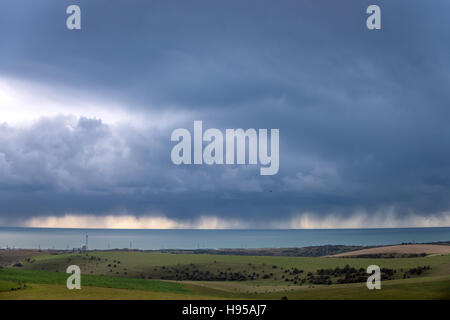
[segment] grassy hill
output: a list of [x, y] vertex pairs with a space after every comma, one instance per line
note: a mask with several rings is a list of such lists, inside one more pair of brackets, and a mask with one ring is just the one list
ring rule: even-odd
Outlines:
[[[0, 268], [0, 299], [24, 299], [28, 298], [47, 299], [83, 299], [88, 297], [99, 299], [129, 298], [168, 299], [240, 298], [253, 299], [336, 299], [450, 299], [450, 255], [439, 255], [409, 258], [361, 258], [357, 259], [320, 257], [250, 256], [237, 255], [183, 254], [131, 251], [103, 251], [84, 254], [63, 254], [45, 253], [28, 257], [21, 256], [20, 260], [11, 262], [7, 268]], [[367, 278], [366, 267], [375, 264], [382, 268], [382, 290], [367, 290], [365, 282]], [[82, 272], [82, 290], [68, 290], [65, 285], [68, 276], [65, 272], [66, 268], [73, 264], [78, 265]]]

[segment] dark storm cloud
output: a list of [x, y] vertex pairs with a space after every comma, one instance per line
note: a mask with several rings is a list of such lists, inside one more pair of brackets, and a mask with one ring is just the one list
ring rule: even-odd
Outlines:
[[[448, 19], [449, 4], [441, 1], [375, 1], [382, 7], [382, 31], [368, 31], [365, 27], [365, 8], [374, 1], [134, 1], [76, 1], [82, 10], [82, 31], [65, 30], [65, 8], [74, 1], [8, 1], [0, 3], [0, 75], [48, 85], [58, 91], [75, 90], [88, 91], [118, 102], [129, 112], [194, 112], [195, 116], [180, 121], [177, 126], [156, 130], [140, 129], [125, 125], [112, 126], [95, 119], [58, 117], [42, 119], [32, 126], [20, 128], [5, 124], [1, 127], [0, 148], [0, 210], [4, 218], [73, 212], [103, 214], [123, 211], [138, 214], [161, 212], [171, 217], [188, 218], [203, 214], [242, 218], [267, 217], [287, 217], [296, 212], [313, 212], [318, 215], [333, 213], [344, 216], [358, 210], [376, 212], [393, 206], [400, 215], [412, 212], [423, 215], [449, 211], [450, 161], [449, 90], [450, 72], [450, 23]], [[192, 166], [176, 167], [170, 161], [170, 131], [180, 126], [192, 129], [192, 120], [203, 119], [205, 127], [230, 128], [280, 128], [280, 173], [271, 177], [260, 177], [257, 168]]]

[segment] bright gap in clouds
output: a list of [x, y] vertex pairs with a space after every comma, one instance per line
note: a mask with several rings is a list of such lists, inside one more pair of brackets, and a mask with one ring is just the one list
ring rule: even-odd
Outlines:
[[6, 123], [16, 126], [26, 126], [42, 117], [69, 116], [82, 117], [100, 119], [105, 123], [110, 124], [129, 124], [135, 127], [152, 127], [163, 128], [171, 126], [178, 121], [182, 120], [187, 114], [183, 112], [178, 112], [174, 114], [168, 111], [154, 111], [150, 108], [144, 112], [135, 110], [132, 112], [124, 106], [114, 101], [109, 101], [87, 92], [83, 92], [57, 87], [51, 87], [35, 83], [26, 82], [9, 78], [0, 77], [0, 123]]
[[49, 217], [36, 217], [27, 220], [21, 225], [27, 227], [56, 228], [75, 228], [114, 229], [235, 229], [244, 228], [245, 226], [240, 220], [224, 219], [216, 217], [201, 217], [193, 221], [184, 221], [172, 219], [162, 216], [151, 216], [137, 217], [130, 215], [114, 216], [110, 215], [106, 216], [82, 215], [66, 215], [61, 217], [47, 216]]
[[27, 227], [54, 228], [83, 228], [110, 229], [243, 229], [247, 228], [266, 229], [340, 229], [363, 228], [401, 228], [424, 227], [441, 227], [450, 226], [450, 212], [429, 216], [409, 215], [404, 217], [400, 217], [391, 212], [372, 215], [360, 213], [343, 218], [338, 216], [330, 215], [322, 217], [308, 213], [297, 215], [289, 219], [278, 221], [268, 221], [264, 223], [239, 219], [230, 219], [211, 216], [203, 216], [193, 220], [180, 220], [168, 218], [163, 215], [138, 217], [131, 215], [108, 216], [78, 215], [35, 217], [24, 221], [20, 226]]

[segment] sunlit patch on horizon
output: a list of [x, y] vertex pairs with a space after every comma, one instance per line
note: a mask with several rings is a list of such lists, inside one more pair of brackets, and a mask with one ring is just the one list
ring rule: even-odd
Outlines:
[[137, 217], [132, 215], [121, 215], [117, 216], [111, 215], [105, 216], [83, 215], [66, 215], [59, 217], [53, 216], [39, 217], [35, 217], [27, 220], [20, 225], [27, 227], [52, 228], [81, 228], [104, 229], [235, 229], [244, 228], [245, 224], [238, 220], [228, 219], [224, 219], [213, 216], [204, 216], [191, 221], [187, 220], [179, 220], [168, 218], [163, 215]]
[[28, 227], [51, 228], [87, 228], [110, 229], [253, 229], [315, 229], [390, 228], [438, 227], [450, 226], [450, 211], [426, 217], [412, 214], [401, 218], [392, 211], [371, 215], [366, 213], [356, 213], [346, 217], [342, 217], [333, 214], [322, 216], [307, 213], [296, 215], [289, 219], [271, 220], [264, 222], [259, 221], [228, 218], [222, 218], [215, 216], [201, 216], [195, 219], [185, 220], [169, 218], [163, 215], [134, 216], [130, 214], [98, 216], [92, 215], [70, 214], [62, 216], [47, 216], [30, 218], [22, 222], [19, 226]]

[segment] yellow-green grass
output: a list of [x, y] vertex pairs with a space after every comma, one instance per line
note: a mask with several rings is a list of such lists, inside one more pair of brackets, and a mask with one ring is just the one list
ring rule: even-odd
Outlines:
[[[194, 293], [190, 294], [123, 289], [82, 286], [82, 290], [69, 290], [63, 285], [35, 284], [29, 284], [27, 288], [14, 291], [0, 291], [0, 300], [9, 299], [72, 299], [76, 300], [91, 299], [147, 299], [154, 300], [181, 299], [185, 300], [218, 299], [280, 299], [284, 297], [292, 299], [378, 299], [450, 299], [450, 277], [446, 276], [384, 281], [381, 290], [368, 290], [364, 284], [353, 284], [307, 287], [298, 287], [285, 290], [271, 291], [267, 287], [268, 292], [249, 293], [235, 292], [216, 283], [185, 284]], [[236, 283], [231, 285], [240, 286]]]
[[2, 249], [4, 250], [0, 250], [0, 267], [3, 267], [11, 265], [17, 262], [26, 258], [34, 258], [40, 255], [44, 255], [47, 253], [36, 250], [31, 250], [26, 249], [14, 250], [6, 250]]
[[[280, 299], [284, 297], [291, 299], [450, 299], [450, 255], [443, 255], [409, 258], [373, 258], [369, 259], [351, 258], [334, 258], [322, 257], [316, 258], [294, 257], [218, 255], [202, 254], [180, 254], [128, 251], [111, 251], [107, 252], [91, 252], [87, 255], [75, 254], [65, 254], [36, 256], [29, 260], [23, 259], [23, 267], [0, 269], [0, 280], [16, 283], [25, 283], [32, 287], [8, 292], [4, 291], [0, 295], [0, 299], [12, 298], [19, 299], [142, 299], [201, 299], [206, 297], [216, 299]], [[372, 264], [399, 271], [394, 280], [382, 280], [382, 290], [368, 290], [364, 283], [321, 285], [312, 285], [305, 282], [302, 286], [285, 282], [281, 277], [286, 269], [298, 268], [304, 270], [303, 274], [321, 269], [332, 269], [348, 265], [358, 269]], [[248, 274], [254, 270], [260, 274], [274, 272], [275, 278], [242, 281], [165, 281], [144, 279], [152, 275], [154, 279], [163, 272], [168, 274], [178, 267], [214, 272], [226, 270]], [[69, 275], [64, 272], [68, 265], [80, 265], [82, 272], [82, 291], [68, 290], [65, 285], [66, 280]], [[426, 271], [421, 276], [407, 279], [398, 279], [407, 269], [430, 265], [432, 269]], [[51, 288], [56, 291], [44, 293], [43, 288]]]
[[[280, 268], [299, 268], [306, 272], [338, 267], [343, 267], [347, 264], [358, 269], [365, 268], [374, 263], [382, 268], [401, 269], [407, 269], [427, 265], [432, 267], [432, 275], [436, 267], [444, 265], [450, 266], [450, 255], [440, 255], [424, 257], [406, 258], [364, 259], [356, 258], [294, 257], [217, 255], [203, 254], [181, 254], [123, 251], [111, 251], [109, 252], [90, 252], [89, 256], [77, 254], [71, 255], [48, 255], [36, 257], [33, 263], [24, 262], [24, 269], [55, 271], [64, 272], [67, 267], [72, 264], [79, 265], [83, 273], [114, 275], [117, 271], [119, 275], [125, 275], [137, 276], [150, 272], [155, 267], [193, 264], [197, 265], [208, 265], [209, 270], [228, 268], [235, 270], [248, 270], [252, 268], [249, 264], [260, 266], [265, 265], [269, 270], [274, 265]], [[96, 259], [90, 260], [91, 255]], [[120, 261], [120, 263], [113, 262]]]
[[29, 299], [34, 300], [106, 300], [118, 299], [122, 300], [126, 299], [139, 300], [194, 300], [215, 299], [215, 297], [205, 295], [164, 292], [110, 288], [87, 286], [82, 286], [81, 290], [68, 290], [65, 285], [33, 284], [24, 289], [13, 291], [0, 291], [0, 300], [25, 300]]
[[[346, 299], [377, 300], [381, 299], [385, 300], [389, 300], [393, 299], [398, 300], [406, 299], [411, 300], [450, 300], [450, 277], [422, 277], [413, 279], [382, 281], [382, 290], [368, 290], [365, 283], [360, 283], [336, 285], [330, 287], [322, 286], [289, 292], [284, 295], [289, 299], [339, 299], [337, 300]], [[270, 299], [277, 298], [280, 294], [269, 293], [260, 295], [260, 299]]]
[[187, 288], [200, 294], [210, 295], [218, 297], [225, 296], [229, 298], [242, 299], [279, 299], [283, 297], [290, 299], [304, 300], [323, 299], [351, 300], [406, 299], [433, 299], [450, 300], [450, 276], [432, 276], [407, 279], [382, 281], [382, 290], [368, 290], [365, 283], [337, 284], [329, 286], [323, 285], [287, 286], [253, 285], [247, 283], [231, 282], [184, 282]]
[[16, 290], [23, 288], [23, 285], [17, 282], [13, 281], [8, 281], [0, 280], [0, 292], [2, 292]]

